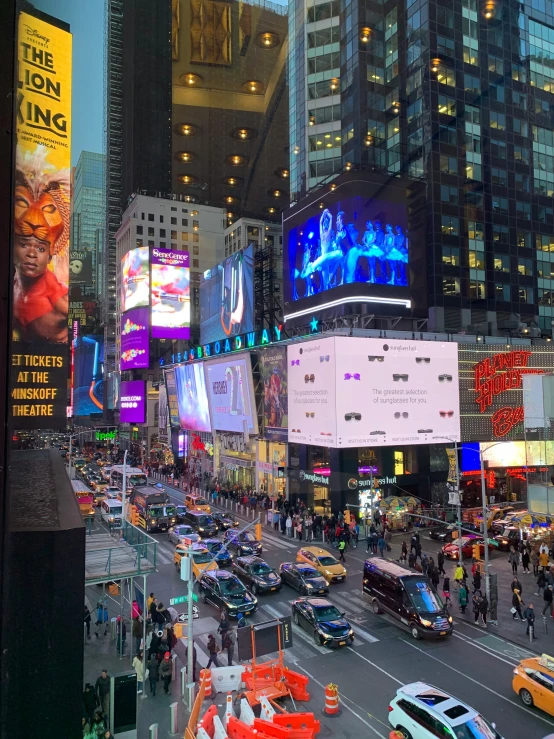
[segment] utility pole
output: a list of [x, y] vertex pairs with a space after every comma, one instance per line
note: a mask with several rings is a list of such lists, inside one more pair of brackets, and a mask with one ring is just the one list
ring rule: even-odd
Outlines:
[[188, 706], [189, 712], [192, 712], [194, 701], [194, 684], [193, 680], [194, 670], [194, 655], [193, 632], [193, 572], [192, 561], [193, 553], [192, 542], [189, 542], [188, 553], [190, 566], [187, 593], [187, 611], [188, 617], [187, 632], [188, 654], [187, 662], [188, 690]]
[[125, 450], [124, 455], [123, 467], [122, 480], [122, 509], [123, 521], [126, 522], [126, 493], [127, 479], [126, 470], [127, 458], [128, 450]]
[[461, 503], [460, 478], [460, 474], [458, 452], [458, 443], [456, 440], [455, 445], [456, 469], [457, 506], [457, 515], [458, 537], [459, 547], [458, 545], [459, 558], [458, 556], [459, 565], [462, 566], [463, 554], [462, 540]]
[[479, 447], [480, 459], [481, 484], [482, 502], [483, 531], [484, 545], [485, 575], [485, 584], [487, 601], [490, 603], [490, 584], [489, 561], [488, 530], [487, 524], [488, 520], [488, 515], [486, 493], [486, 489], [483, 454], [484, 450]]

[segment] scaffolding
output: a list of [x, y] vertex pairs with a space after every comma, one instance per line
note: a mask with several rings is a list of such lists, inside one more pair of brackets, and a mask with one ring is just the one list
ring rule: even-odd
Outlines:
[[277, 276], [280, 272], [276, 263], [276, 252], [272, 243], [264, 244], [254, 253], [254, 301], [255, 325], [256, 329], [271, 329], [276, 325], [282, 323], [283, 309], [281, 295], [281, 281]]

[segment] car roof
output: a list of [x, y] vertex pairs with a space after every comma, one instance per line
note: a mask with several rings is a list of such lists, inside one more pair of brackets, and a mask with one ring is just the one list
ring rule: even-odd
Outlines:
[[256, 564], [260, 563], [267, 564], [263, 559], [257, 556], [250, 555], [250, 556], [241, 557], [237, 558], [237, 561], [243, 562], [249, 564]]
[[[205, 552], [209, 553], [203, 543], [193, 542], [192, 547], [193, 552]], [[182, 543], [176, 544], [176, 547], [179, 551], [186, 551], [190, 548], [188, 546]]]
[[314, 570], [314, 568], [312, 564], [307, 562], [296, 562], [292, 563], [288, 563], [298, 568], [299, 569], [307, 569]]
[[189, 515], [200, 516], [200, 515], [204, 516], [208, 516], [209, 514], [206, 512], [207, 511], [191, 509], [193, 510], [188, 510]]
[[304, 601], [317, 608], [320, 607], [325, 607], [334, 606], [334, 604], [327, 599], [323, 598], [305, 598]]
[[[415, 682], [403, 686], [397, 689], [397, 695], [400, 696], [404, 695], [415, 701], [420, 705], [427, 710], [431, 709], [440, 716], [443, 721], [451, 726], [454, 726], [465, 723], [478, 715], [477, 711], [461, 701], [455, 698], [448, 693], [441, 689], [437, 688], [430, 684], [422, 682]], [[465, 709], [463, 713], [455, 718], [451, 718], [447, 712], [457, 707]], [[430, 696], [438, 697], [440, 702], [434, 702]]]
[[308, 547], [302, 547], [300, 551], [306, 551], [311, 553], [317, 556], [318, 557], [327, 555], [328, 556], [334, 556], [328, 551], [315, 546], [310, 546]]
[[217, 579], [237, 579], [235, 575], [232, 573], [225, 570], [215, 570], [209, 573]]
[[206, 544], [212, 544], [216, 543], [222, 545], [222, 542], [218, 539], [214, 537], [213, 538], [209, 538], [203, 539], [203, 543]]

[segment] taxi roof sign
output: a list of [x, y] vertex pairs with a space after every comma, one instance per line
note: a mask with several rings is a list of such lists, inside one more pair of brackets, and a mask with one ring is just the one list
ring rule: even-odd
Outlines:
[[545, 653], [543, 653], [540, 658], [539, 663], [542, 666], [554, 671], [554, 657], [549, 656]]

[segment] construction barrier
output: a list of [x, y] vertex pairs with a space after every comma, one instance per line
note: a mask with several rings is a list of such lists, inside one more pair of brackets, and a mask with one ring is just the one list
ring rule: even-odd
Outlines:
[[261, 710], [260, 717], [263, 720], [271, 722], [276, 712], [270, 702], [267, 698], [262, 696], [260, 699]]
[[258, 732], [258, 736], [263, 735], [271, 738], [272, 739], [292, 739], [292, 735], [290, 730], [262, 720], [260, 719], [255, 719], [253, 727]]
[[252, 726], [254, 722], [255, 717], [252, 709], [247, 699], [242, 697], [240, 704], [241, 709], [240, 714], [239, 720], [248, 726]]
[[205, 681], [205, 697], [211, 696], [212, 692], [212, 684], [211, 671], [208, 669], [202, 669], [200, 672], [200, 679]]
[[299, 673], [294, 672], [288, 668], [284, 667], [284, 674], [285, 682], [294, 700], [302, 701], [305, 702], [310, 700], [310, 696], [306, 688], [309, 681], [308, 677]]
[[233, 701], [232, 696], [228, 693], [227, 698], [226, 707], [224, 720], [226, 728], [229, 724], [229, 719], [235, 716], [233, 705]]
[[198, 693], [194, 702], [187, 727], [185, 731], [185, 739], [195, 739], [197, 733], [195, 732], [203, 702], [205, 693], [205, 677], [201, 676]]
[[389, 739], [404, 739], [404, 734], [401, 732], [396, 730], [392, 730], [389, 734]]
[[251, 727], [246, 725], [234, 716], [230, 717], [226, 728], [229, 739], [252, 739], [253, 735], [253, 731]]
[[214, 705], [210, 706], [199, 723], [198, 728], [202, 728], [211, 736], [213, 735], [214, 727], [214, 718], [217, 714], [217, 707], [214, 703]]
[[217, 714], [214, 718], [214, 728], [213, 739], [228, 739], [226, 730], [224, 726]]
[[325, 687], [325, 705], [323, 713], [329, 717], [335, 717], [340, 715], [338, 690], [337, 686], [331, 683]]
[[197, 731], [197, 739], [211, 739], [210, 735], [201, 727], [199, 727]]
[[217, 667], [211, 668], [211, 675], [212, 689], [217, 693], [223, 692], [238, 691], [242, 685], [243, 677], [243, 665], [234, 665], [236, 666]]

